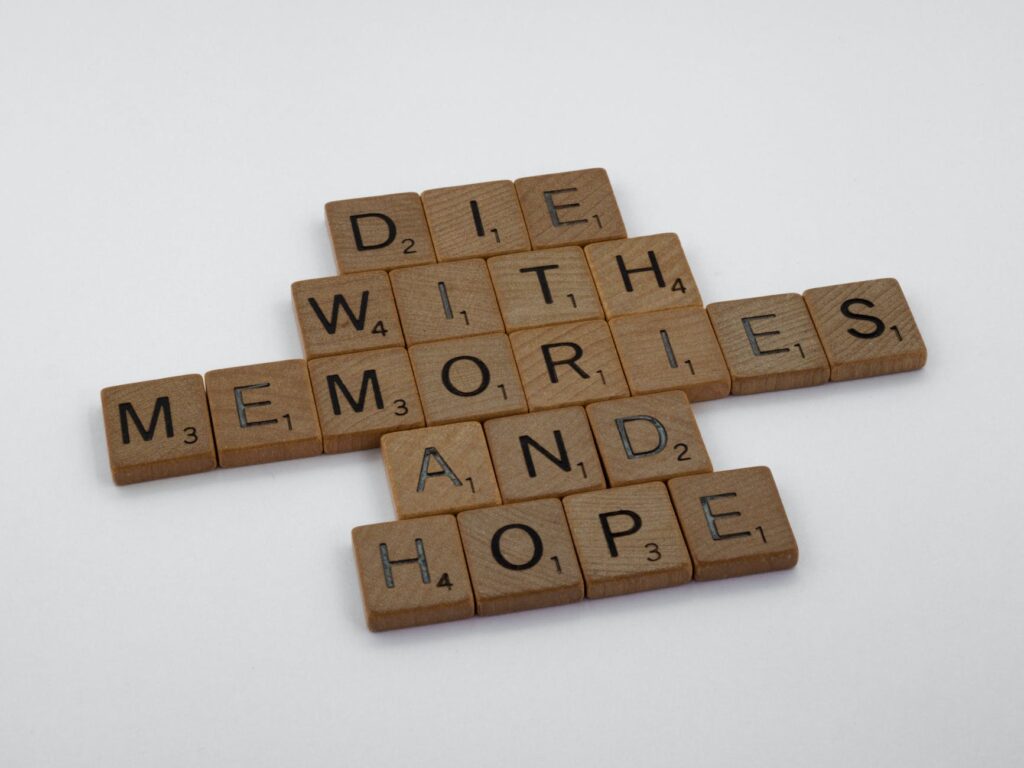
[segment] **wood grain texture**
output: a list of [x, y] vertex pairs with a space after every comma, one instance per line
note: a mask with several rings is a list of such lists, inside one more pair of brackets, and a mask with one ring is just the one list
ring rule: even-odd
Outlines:
[[498, 505], [502, 503], [482, 427], [478, 422], [463, 422], [386, 434], [381, 439], [381, 451], [397, 515], [402, 519], [456, 512], [481, 507]]
[[667, 479], [679, 475], [712, 472], [712, 465], [686, 394], [678, 390], [592, 403], [587, 406], [587, 414], [610, 485], [617, 486]]
[[215, 370], [206, 373], [205, 380], [220, 467], [232, 467], [319, 455], [322, 451], [321, 433], [305, 360], [286, 360], [277, 362]]
[[503, 180], [428, 190], [422, 193], [423, 204], [436, 253], [439, 262], [475, 257], [484, 257], [529, 250], [531, 246], [513, 183]]
[[329, 202], [324, 206], [339, 273], [347, 273], [391, 269], [435, 262], [435, 255], [420, 196], [415, 193], [400, 193]]
[[549, 497], [561, 497], [571, 493], [605, 488], [605, 478], [586, 414], [582, 407], [575, 406], [489, 420], [483, 425], [502, 497], [507, 503]]
[[111, 474], [115, 484], [122, 485], [216, 469], [217, 464], [214, 440], [202, 377], [198, 373], [108, 387], [101, 390], [101, 401]]
[[425, 420], [407, 351], [403, 348], [390, 348], [315, 359], [308, 362], [310, 379], [319, 419], [325, 453], [341, 453], [379, 447], [382, 434], [424, 426]]
[[584, 598], [584, 582], [561, 504], [556, 498], [462, 512], [458, 516], [458, 522], [475, 596], [477, 614], [487, 616], [577, 602]]
[[485, 262], [479, 258], [398, 270], [389, 274], [407, 345], [411, 345], [452, 338], [463, 338], [474, 335], [505, 331]]
[[474, 598], [456, 521], [453, 515], [439, 515], [415, 520], [394, 521], [356, 527], [352, 531], [353, 548], [363, 599], [367, 625], [371, 631], [383, 631], [468, 618], [474, 615]]
[[413, 346], [409, 352], [427, 424], [433, 425], [472, 420], [479, 420], [526, 412], [527, 404], [508, 338], [503, 332], [460, 339], [447, 340]]
[[595, 491], [566, 497], [562, 502], [584, 576], [587, 598], [600, 598], [684, 584], [692, 579], [692, 565], [664, 482]]
[[578, 246], [513, 254], [489, 259], [487, 263], [506, 328], [511, 331], [561, 323], [604, 318], [601, 306], [585, 256]]
[[801, 296], [792, 293], [709, 304], [707, 311], [729, 369], [732, 380], [732, 394], [738, 395], [818, 385], [829, 381], [829, 365], [806, 306]]
[[695, 577], [699, 581], [739, 576], [794, 567], [798, 559], [798, 549], [771, 471], [763, 466], [672, 479], [668, 485], [693, 561]]
[[404, 346], [405, 342], [387, 274], [381, 271], [300, 281], [292, 284], [293, 303], [305, 354], [308, 359], [380, 348]]
[[830, 364], [832, 381], [840, 381], [915, 370], [923, 367], [927, 359], [927, 350], [900, 285], [894, 278], [879, 279], [811, 289], [804, 293], [804, 298]]
[[691, 402], [721, 398], [730, 394], [731, 380], [728, 368], [705, 310], [698, 306], [613, 318], [608, 322], [630, 390], [634, 396], [672, 389], [683, 389]]
[[606, 171], [602, 168], [587, 169], [529, 177], [516, 180], [515, 185], [532, 244], [534, 249], [571, 245], [582, 245], [602, 240], [626, 238], [626, 230]]
[[628, 387], [607, 324], [599, 320], [516, 331], [510, 335], [515, 359], [531, 411], [582, 404], [598, 400], [627, 395]]
[[672, 232], [654, 235], [590, 244], [585, 251], [607, 318], [667, 309], [702, 306], [701, 295], [692, 274], [678, 236]]

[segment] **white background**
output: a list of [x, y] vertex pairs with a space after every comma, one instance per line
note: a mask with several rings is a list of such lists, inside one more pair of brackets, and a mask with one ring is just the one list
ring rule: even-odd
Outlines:
[[[21, 766], [718, 765], [1017, 765], [1024, 745], [1024, 585], [1020, 439], [1024, 176], [1024, 13], [1019, 2], [706, 3], [352, 3], [35, 3], [0, 0], [0, 309], [3, 373], [0, 379], [0, 766]], [[393, 518], [378, 452], [329, 456], [117, 488], [109, 479], [98, 399], [105, 385], [302, 355], [290, 305], [289, 283], [334, 272], [322, 211], [324, 201], [593, 166], [607, 167], [630, 233], [679, 232], [706, 302], [892, 275], [901, 280], [931, 354], [923, 372], [698, 404], [697, 415], [716, 467], [772, 466], [802, 551], [796, 570], [374, 636], [365, 629], [349, 537], [352, 526]]]

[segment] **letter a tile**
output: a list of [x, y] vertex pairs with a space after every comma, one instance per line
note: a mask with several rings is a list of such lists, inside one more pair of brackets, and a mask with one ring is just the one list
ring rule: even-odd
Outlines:
[[121, 485], [205, 471], [217, 467], [213, 435], [202, 376], [194, 374], [109, 387], [102, 390], [101, 397], [111, 471], [115, 483]]
[[381, 523], [356, 527], [352, 532], [353, 546], [361, 587], [367, 624], [372, 631], [383, 631], [468, 618], [474, 615], [474, 599], [456, 521], [453, 515], [439, 515], [421, 519]]
[[462, 422], [386, 434], [381, 438], [381, 450], [398, 518], [412, 518], [502, 504], [482, 427], [478, 422]]

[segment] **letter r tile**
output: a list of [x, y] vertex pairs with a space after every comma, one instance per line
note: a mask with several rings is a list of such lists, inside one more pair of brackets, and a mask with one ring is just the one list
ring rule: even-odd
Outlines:
[[712, 465], [685, 392], [675, 390], [648, 395], [636, 396], [593, 403], [587, 406], [587, 413], [610, 485], [614, 487], [670, 478], [674, 476], [712, 472]]
[[356, 527], [352, 532], [353, 548], [362, 592], [367, 625], [371, 631], [383, 631], [468, 618], [474, 615], [474, 599], [456, 519], [451, 515], [438, 515], [420, 519], [388, 522]]

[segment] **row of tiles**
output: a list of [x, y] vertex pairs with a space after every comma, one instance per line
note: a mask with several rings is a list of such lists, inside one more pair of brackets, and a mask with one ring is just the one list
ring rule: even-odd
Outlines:
[[679, 239], [673, 232], [591, 244], [584, 249], [574, 246], [404, 268], [390, 272], [376, 271], [299, 281], [292, 285], [292, 295], [306, 357], [311, 358], [377, 348], [417, 344], [493, 332], [510, 332], [554, 324], [619, 317], [665, 309], [704, 306]]
[[625, 238], [627, 233], [607, 174], [601, 167], [518, 179], [476, 183], [416, 193], [401, 193], [329, 202], [325, 207], [326, 219], [340, 273], [350, 273], [448, 261]]
[[441, 515], [361, 526], [351, 532], [368, 628], [381, 631], [484, 615], [492, 615], [618, 595], [700, 581], [792, 568], [797, 562], [799, 551], [773, 477], [767, 467], [752, 467], [610, 489], [471, 510], [454, 515]]
[[128, 483], [211, 469], [218, 464], [227, 467], [374, 447], [384, 433], [421, 426], [563, 407], [679, 387], [694, 400], [820, 384], [825, 382], [916, 369], [925, 364], [926, 348], [897, 281], [884, 279], [808, 290], [804, 295], [786, 294], [615, 318], [610, 322], [594, 320], [439, 341], [405, 348], [395, 347], [301, 361], [296, 360], [210, 371], [205, 382], [197, 374], [106, 388], [102, 394], [110, 460], [116, 483]]

